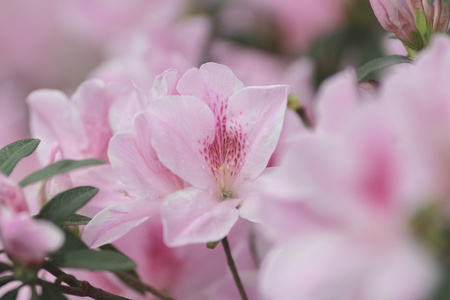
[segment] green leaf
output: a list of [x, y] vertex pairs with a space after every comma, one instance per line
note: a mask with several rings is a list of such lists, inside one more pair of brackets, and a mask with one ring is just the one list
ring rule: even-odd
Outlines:
[[12, 275], [8, 275], [10, 276], [6, 276], [0, 277], [0, 287], [1, 287], [15, 280], [15, 277]]
[[427, 20], [426, 15], [424, 11], [419, 9], [416, 13], [415, 18], [415, 25], [417, 29], [420, 34], [425, 45], [427, 45], [433, 33], [433, 28], [432, 23]]
[[60, 226], [64, 224], [64, 223], [68, 218], [97, 194], [99, 190], [97, 188], [89, 186], [83, 186], [79, 187], [76, 187], [58, 194], [45, 204], [39, 213], [36, 217], [37, 218], [49, 220]]
[[63, 226], [73, 226], [86, 225], [93, 219], [91, 218], [86, 216], [75, 214], [73, 214], [70, 216], [64, 221]]
[[135, 268], [136, 264], [129, 258], [122, 254], [110, 251], [98, 251], [90, 249], [86, 249], [82, 250], [78, 250], [65, 253], [62, 255], [55, 256], [52, 261], [52, 264], [61, 267], [68, 268], [87, 269], [92, 271], [97, 270], [115, 271], [124, 270], [130, 270]]
[[16, 298], [18, 294], [20, 287], [19, 287], [15, 289], [10, 291], [2, 296], [1, 300], [16, 300]]
[[55, 175], [66, 173], [72, 170], [87, 166], [101, 164], [105, 161], [94, 159], [89, 159], [87, 160], [76, 161], [74, 160], [62, 160], [55, 163], [33, 173], [28, 176], [19, 183], [20, 186], [23, 187], [29, 184], [42, 180], [47, 179]]
[[0, 263], [0, 274], [6, 271], [11, 270], [12, 270], [12, 267], [6, 264], [2, 263]]
[[28, 156], [32, 154], [39, 144], [41, 140], [35, 139], [23, 139], [10, 144], [0, 149], [0, 172], [4, 173], [7, 177], [10, 175], [14, 168], [21, 159]]
[[46, 300], [50, 299], [53, 300], [66, 300], [68, 299], [64, 296], [59, 287], [49, 282], [44, 281], [40, 281], [40, 284], [42, 288], [42, 293], [39, 297], [39, 299]]
[[364, 80], [368, 75], [374, 72], [393, 65], [403, 63], [410, 63], [411, 59], [405, 56], [397, 55], [391, 55], [389, 56], [381, 57], [368, 62], [359, 68], [357, 70], [357, 74], [358, 82], [360, 82]]
[[53, 253], [53, 256], [62, 255], [66, 253], [71, 252], [76, 250], [80, 250], [89, 249], [89, 248], [80, 238], [76, 236], [71, 232], [67, 230], [63, 230], [65, 235], [65, 241], [62, 247], [57, 251]]

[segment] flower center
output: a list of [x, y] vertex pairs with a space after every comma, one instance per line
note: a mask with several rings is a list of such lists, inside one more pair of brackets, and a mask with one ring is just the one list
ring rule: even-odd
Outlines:
[[200, 153], [204, 158], [207, 164], [211, 170], [217, 186], [221, 192], [223, 199], [232, 197], [232, 186], [244, 163], [244, 159], [246, 155], [246, 141], [247, 135], [243, 132], [242, 127], [237, 121], [227, 120], [226, 112], [227, 108], [227, 102], [220, 101], [211, 105], [211, 109], [216, 117], [215, 130], [215, 136], [212, 143], [207, 142], [208, 137], [203, 142], [201, 146]]

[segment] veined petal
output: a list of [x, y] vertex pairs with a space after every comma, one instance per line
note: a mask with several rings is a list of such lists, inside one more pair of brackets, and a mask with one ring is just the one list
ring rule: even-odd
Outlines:
[[151, 143], [152, 133], [145, 114], [138, 114], [134, 120], [134, 127], [133, 132], [116, 134], [111, 140], [108, 153], [111, 164], [123, 183], [141, 196], [149, 196], [155, 198], [160, 198], [183, 187], [180, 179], [165, 167], [161, 164]]
[[152, 135], [152, 144], [161, 162], [174, 173], [187, 182], [198, 188], [205, 189], [216, 186], [210, 171], [206, 164], [205, 158], [201, 151], [206, 146], [212, 143], [215, 133], [215, 118], [208, 106], [198, 98], [186, 96], [170, 96], [151, 102], [149, 112], [149, 119]]
[[132, 229], [151, 217], [160, 213], [161, 201], [157, 200], [151, 200], [147, 198], [141, 198], [136, 200], [111, 206], [103, 210], [92, 219], [85, 228], [81, 239], [90, 247], [95, 248], [114, 241], [120, 238]]
[[277, 144], [281, 131], [286, 110], [289, 87], [284, 85], [277, 86], [257, 87], [248, 87], [239, 91], [230, 98], [228, 103], [227, 120], [227, 132], [235, 134], [241, 142], [240, 156], [236, 158], [236, 166], [241, 170], [237, 174], [235, 185], [239, 185], [242, 181], [255, 179], [265, 168]]
[[194, 188], [187, 188], [167, 196], [164, 200], [162, 211], [162, 216], [164, 228], [164, 240], [168, 246], [179, 246], [194, 243], [203, 243], [219, 241], [226, 236], [239, 217], [239, 212], [236, 208], [239, 201], [228, 199], [218, 203], [217, 198], [205, 191]]
[[223, 65], [215, 63], [207, 63], [202, 65], [199, 69], [195, 68], [192, 68], [185, 73], [180, 79], [177, 88], [178, 92], [182, 95], [189, 96], [195, 96], [201, 99], [211, 107], [218, 102], [224, 102], [239, 89], [243, 88], [243, 84], [234, 74], [231, 69]]
[[109, 122], [109, 109], [111, 105], [112, 97], [108, 88], [102, 80], [96, 79], [90, 79], [81, 84], [80, 86], [71, 98], [72, 105], [76, 108], [84, 130], [84, 133], [87, 138], [86, 143], [81, 150], [87, 155], [102, 159], [106, 159], [106, 155], [109, 141], [112, 135], [112, 131]]

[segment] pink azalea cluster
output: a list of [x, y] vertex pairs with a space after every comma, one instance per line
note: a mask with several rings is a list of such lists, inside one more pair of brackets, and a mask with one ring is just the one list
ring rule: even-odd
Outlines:
[[[246, 1], [242, 11], [235, 1], [214, 3], [222, 9], [216, 19], [191, 14], [195, 7], [180, 1], [96, 1], [89, 2], [44, 0], [40, 6], [27, 0], [0, 4], [0, 97], [1, 130], [0, 145], [30, 136], [42, 140], [36, 152], [9, 177], [0, 172], [0, 261], [35, 270], [64, 243], [64, 232], [54, 224], [33, 217], [52, 197], [73, 187], [89, 185], [99, 188], [99, 193], [76, 213], [92, 220], [78, 227], [80, 239], [91, 249], [110, 244], [136, 261], [139, 280], [177, 299], [245, 299], [227, 265], [232, 265], [220, 246], [229, 244], [241, 280], [249, 299], [388, 300], [424, 300], [436, 291], [443, 273], [439, 265], [450, 242], [439, 238], [450, 222], [450, 167], [450, 98], [446, 86], [450, 68], [450, 39], [443, 35], [430, 39], [433, 32], [446, 31], [450, 15], [446, 1], [369, 1], [384, 28], [396, 34], [416, 60], [394, 68], [377, 82], [358, 83], [356, 72], [350, 67], [324, 81], [315, 95], [313, 84], [314, 63], [308, 57], [292, 55], [306, 50], [317, 38], [344, 24], [348, 1]], [[244, 30], [260, 17], [273, 23], [281, 46], [278, 54], [247, 48], [215, 35], [216, 24], [230, 26], [230, 32]], [[100, 159], [102, 164], [57, 175], [22, 189], [13, 180], [63, 159], [77, 160]], [[109, 272], [66, 271], [103, 290], [132, 299], [156, 299], [149, 294], [139, 294]], [[23, 30], [36, 30], [36, 35], [20, 35]], [[45, 272], [39, 272], [39, 278], [53, 278]], [[29, 299], [25, 293], [16, 299]]]

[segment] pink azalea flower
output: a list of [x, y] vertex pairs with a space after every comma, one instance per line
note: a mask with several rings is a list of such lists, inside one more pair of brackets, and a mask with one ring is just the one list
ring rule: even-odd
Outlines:
[[[361, 101], [357, 91], [354, 73], [346, 71], [327, 81], [319, 93], [320, 107], [316, 132], [301, 136], [293, 143], [270, 187], [262, 188], [262, 205], [268, 223], [272, 225], [276, 245], [264, 260], [259, 281], [262, 293], [269, 299], [384, 299], [424, 299], [436, 284], [438, 275], [434, 263], [415, 238], [410, 223], [414, 216], [426, 203], [423, 199], [418, 201], [411, 192], [416, 184], [415, 178], [410, 175], [403, 149], [395, 143], [396, 131], [392, 120], [380, 101]], [[403, 288], [405, 278], [414, 283], [407, 289]]]
[[168, 195], [164, 200], [162, 213], [166, 243], [173, 246], [194, 243], [203, 243], [217, 241], [225, 237], [240, 215], [244, 217], [249, 213], [245, 207], [245, 200], [249, 195], [249, 187], [263, 172], [276, 146], [280, 134], [286, 108], [288, 88], [284, 86], [250, 87], [245, 88], [228, 67], [212, 63], [188, 70], [180, 79], [176, 88], [181, 96], [170, 96], [150, 102], [149, 117], [152, 134], [152, 144], [162, 164], [192, 186]]
[[414, 65], [406, 65], [389, 76], [385, 81], [380, 92], [382, 100], [389, 110], [399, 133], [399, 140], [409, 151], [409, 165], [411, 169], [410, 173], [416, 177], [418, 182], [416, 193], [417, 197], [433, 198], [444, 203], [446, 214], [450, 212], [447, 199], [450, 191], [449, 181], [450, 177], [450, 170], [448, 166], [450, 145], [450, 97], [445, 87], [450, 65], [450, 40], [445, 35], [435, 37], [428, 50], [421, 53]]
[[[127, 93], [129, 88], [106, 83], [98, 79], [91, 79], [81, 85], [70, 99], [61, 91], [53, 90], [39, 90], [30, 94], [28, 98], [30, 109], [30, 118], [31, 130], [34, 136], [42, 140], [37, 150], [43, 164], [53, 163], [58, 159], [72, 159], [79, 160], [96, 158], [101, 159], [108, 163], [107, 150], [108, 144], [113, 134], [109, 115], [112, 102], [123, 93]], [[110, 165], [101, 165], [63, 175], [56, 176], [45, 183], [41, 201], [45, 203], [49, 198], [59, 192], [75, 186], [86, 185], [93, 185], [100, 188], [100, 193], [80, 212], [92, 216], [105, 207], [119, 201], [127, 201], [132, 199], [122, 192], [126, 190], [118, 178], [112, 174]]]

